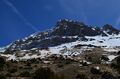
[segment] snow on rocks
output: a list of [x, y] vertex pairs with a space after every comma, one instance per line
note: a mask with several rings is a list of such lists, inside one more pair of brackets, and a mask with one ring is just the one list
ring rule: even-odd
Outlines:
[[117, 57], [118, 56], [113, 55], [109, 55], [108, 57], [110, 62], [111, 61]]
[[5, 48], [3, 46], [1, 49], [0, 47], [0, 52], [4, 52], [5, 50]]
[[[103, 51], [110, 52], [118, 52], [120, 49], [119, 50], [120, 44], [120, 34], [118, 35], [114, 35], [104, 36], [98, 35], [100, 36], [85, 36], [86, 39], [88, 39], [88, 41], [84, 41], [78, 40], [74, 42], [62, 44], [57, 46], [51, 47], [49, 47], [49, 50], [39, 50], [40, 55], [35, 54], [31, 56], [30, 57], [27, 53], [25, 56], [21, 57], [16, 57], [14, 53], [13, 55], [7, 54], [8, 55], [0, 54], [2, 56], [4, 56], [8, 58], [8, 60], [14, 59], [12, 60], [20, 59], [24, 59], [39, 58], [45, 58], [43, 57], [49, 56], [55, 54], [59, 55], [59, 54], [64, 56], [68, 56], [79, 55], [86, 50], [95, 48], [93, 47], [88, 47], [87, 45], [99, 46], [103, 48], [105, 50]], [[112, 55], [108, 55], [108, 57], [110, 60], [111, 61], [118, 56]], [[80, 50], [76, 50], [74, 47], [77, 45], [81, 45], [79, 49]], [[77, 38], [79, 36], [73, 36], [73, 38]], [[30, 36], [34, 37], [36, 35], [34, 34]], [[36, 50], [36, 48], [32, 48], [34, 49], [30, 49], [32, 50]], [[3, 51], [1, 47], [0, 52]], [[92, 39], [94, 40], [89, 40]], [[25, 51], [27, 51], [26, 49]]]
[[96, 66], [95, 68], [98, 70], [100, 70], [100, 67]]

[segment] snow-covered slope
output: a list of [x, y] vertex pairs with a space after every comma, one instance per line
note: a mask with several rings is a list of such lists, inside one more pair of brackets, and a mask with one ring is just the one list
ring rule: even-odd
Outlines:
[[5, 52], [5, 48], [3, 47], [1, 47], [0, 50], [1, 53]]
[[[3, 52], [8, 54], [1, 54], [2, 56], [6, 56], [9, 60], [12, 59], [18, 59], [16, 60], [35, 58], [44, 58], [50, 56], [54, 54], [66, 56], [70, 56], [71, 57], [75, 55], [79, 55], [83, 52], [87, 50], [90, 50], [97, 47], [103, 48], [106, 51], [119, 51], [120, 47], [120, 31], [116, 29], [110, 25], [105, 25], [101, 28], [97, 27], [91, 27], [80, 22], [69, 20], [63, 19], [65, 20], [62, 20], [58, 21], [56, 25], [53, 29], [45, 31], [46, 32], [38, 32], [31, 35], [23, 39], [18, 40], [14, 42], [7, 46], [7, 47], [5, 51], [6, 52], [2, 51]], [[2, 48], [1, 50], [3, 50]]]
[[[24, 56], [18, 57], [18, 56], [14, 54], [10, 55], [12, 54], [1, 54], [2, 56], [6, 56], [8, 59], [9, 60], [13, 59], [18, 60], [26, 59], [35, 58], [44, 58], [54, 54], [59, 55], [68, 56], [72, 57], [73, 55], [75, 56], [76, 54], [76, 56], [81, 54], [83, 52], [87, 50], [90, 50], [96, 47], [100, 47], [104, 49], [104, 51], [111, 52], [116, 52], [120, 50], [120, 34], [118, 35], [112, 35], [105, 37], [107, 36], [102, 37], [104, 36], [94, 36], [90, 37], [86, 36], [86, 37], [88, 40], [89, 41], [84, 41], [78, 40], [74, 42], [62, 44], [57, 46], [51, 47], [50, 46], [48, 50], [42, 49], [44, 50], [37, 49], [39, 48], [34, 48], [30, 50], [21, 50], [21, 54], [25, 54]], [[36, 51], [36, 50], [39, 52], [32, 54], [31, 50], [32, 51]], [[80, 44], [80, 48], [75, 48], [78, 44], [78, 47]], [[114, 57], [116, 57], [115, 55]], [[93, 40], [90, 40], [91, 39]], [[28, 51], [30, 52], [27, 52]]]

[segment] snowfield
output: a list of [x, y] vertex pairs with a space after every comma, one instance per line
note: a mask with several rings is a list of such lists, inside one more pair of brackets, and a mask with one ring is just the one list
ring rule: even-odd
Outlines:
[[[90, 50], [94, 48], [95, 47], [91, 47], [83, 46], [78, 50], [76, 50], [75, 51], [74, 46], [81, 44], [79, 45], [90, 45], [99, 46], [103, 48], [105, 50], [103, 51], [110, 52], [115, 52], [120, 51], [120, 33], [119, 35], [115, 35], [103, 36], [96, 36], [90, 37], [86, 36], [85, 38], [89, 39], [87, 40], [89, 41], [82, 41], [78, 40], [74, 42], [62, 44], [54, 47], [49, 47], [49, 50], [41, 50], [39, 51], [39, 55], [35, 54], [31, 55], [31, 56], [27, 54], [24, 55], [26, 56], [20, 57], [16, 57], [14, 53], [13, 55], [7, 54], [8, 55], [4, 54], [1, 54], [1, 56], [5, 56], [8, 60], [14, 59], [12, 60], [21, 60], [25, 59], [38, 58], [43, 58], [47, 56], [49, 56], [55, 54], [66, 56], [80, 55], [80, 53], [84, 52], [86, 50]], [[117, 57], [112, 55], [107, 57], [111, 60], [109, 61], [111, 61], [115, 58]], [[0, 50], [1, 51], [3, 52], [5, 50], [1, 49]], [[35, 48], [31, 50], [36, 50], [36, 48]], [[26, 50], [21, 50], [24, 51], [28, 51]]]
[[4, 52], [5, 50], [4, 46], [3, 48], [0, 48], [0, 52]]

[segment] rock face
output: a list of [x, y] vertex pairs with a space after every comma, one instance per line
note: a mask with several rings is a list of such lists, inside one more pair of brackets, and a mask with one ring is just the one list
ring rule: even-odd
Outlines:
[[94, 28], [93, 30], [93, 28], [86, 25], [84, 23], [72, 21], [66, 20], [62, 20], [58, 22], [57, 23], [57, 24], [55, 28], [53, 34], [52, 32], [53, 35], [64, 36], [77, 36], [75, 35], [80, 36], [82, 37], [83, 36], [91, 36], [102, 35], [106, 35], [99, 29]]
[[120, 32], [120, 31], [111, 26], [112, 25], [107, 24], [103, 26], [102, 30], [105, 31], [107, 32], [105, 33], [108, 33], [110, 35], [115, 34], [119, 34]]
[[77, 40], [87, 41], [88, 39], [85, 38], [85, 36], [106, 36], [114, 34], [119, 34], [120, 32], [120, 31], [114, 28], [110, 25], [107, 25], [109, 24], [103, 26], [103, 28], [95, 27], [91, 27], [87, 25], [83, 24], [85, 23], [69, 20], [65, 19], [61, 19], [63, 20], [58, 21], [53, 29], [45, 31], [46, 32], [38, 32], [23, 39], [18, 40], [10, 44], [8, 48], [6, 49], [9, 50], [28, 50], [34, 48], [45, 48], [55, 46], [66, 43], [73, 42]]

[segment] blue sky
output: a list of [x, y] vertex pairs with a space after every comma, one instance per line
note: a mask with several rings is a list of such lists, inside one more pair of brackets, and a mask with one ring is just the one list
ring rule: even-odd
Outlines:
[[22, 38], [31, 34], [38, 31], [44, 31], [44, 30], [52, 28], [55, 24], [57, 20], [66, 18], [84, 22], [85, 23], [89, 25], [99, 26], [103, 26], [105, 24], [110, 24], [117, 28], [120, 28], [120, 0], [0, 0], [0, 46], [4, 46], [18, 39]]

